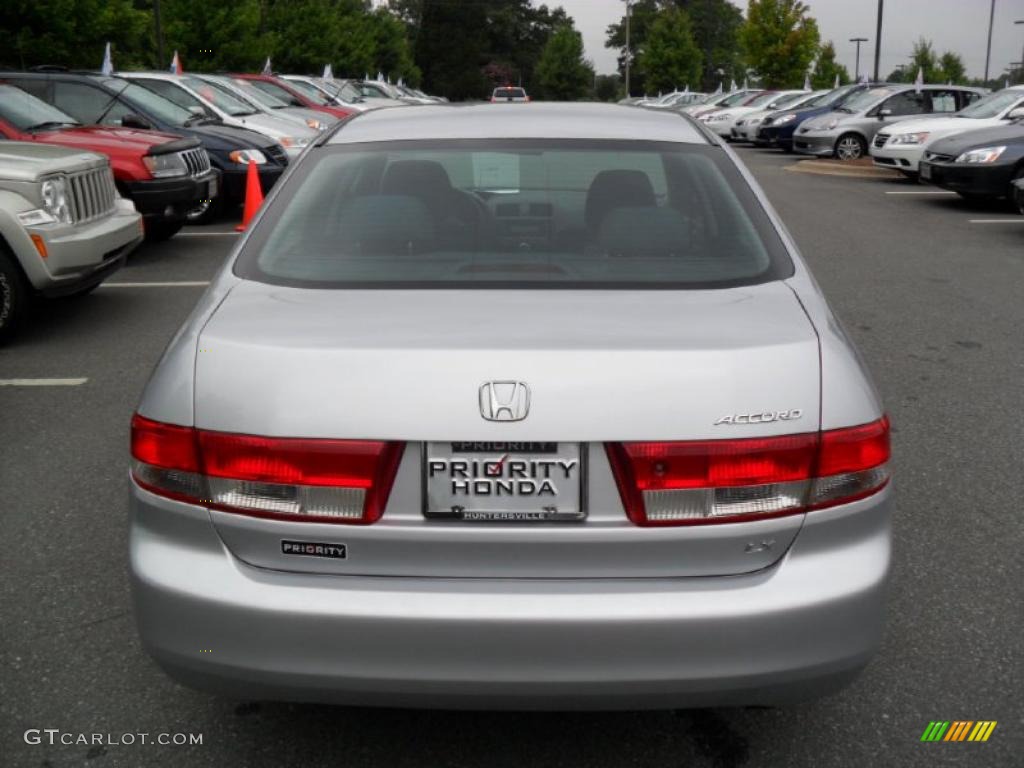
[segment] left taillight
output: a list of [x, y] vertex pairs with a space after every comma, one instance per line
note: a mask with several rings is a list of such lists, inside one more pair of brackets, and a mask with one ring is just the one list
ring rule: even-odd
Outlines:
[[794, 514], [854, 501], [879, 491], [889, 482], [889, 421], [885, 418], [856, 427], [778, 437], [713, 441], [609, 443], [606, 450], [628, 517], [641, 526], [694, 525], [755, 520]]
[[156, 422], [135, 414], [131, 424], [132, 473], [136, 483], [155, 494], [233, 513], [293, 521], [365, 524], [376, 522], [383, 514], [405, 444], [400, 442], [267, 437], [209, 431]]

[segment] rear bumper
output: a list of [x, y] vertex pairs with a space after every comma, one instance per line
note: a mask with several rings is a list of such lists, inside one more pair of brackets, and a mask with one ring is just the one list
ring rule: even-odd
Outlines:
[[517, 580], [344, 577], [279, 572], [251, 567], [229, 555], [204, 509], [155, 497], [132, 484], [130, 558], [135, 611], [143, 646], [168, 674], [187, 685], [234, 697], [394, 706], [548, 709], [581, 708], [610, 709], [772, 704], [824, 694], [846, 684], [866, 664], [880, 642], [890, 561], [890, 490], [853, 504], [809, 514], [793, 547], [774, 567], [743, 576], [683, 579], [609, 579]]
[[207, 173], [197, 178], [187, 177], [118, 183], [123, 195], [133, 201], [137, 210], [148, 220], [182, 220], [189, 210], [193, 209], [203, 200], [212, 197], [211, 190], [219, 194], [219, 172], [212, 169]]

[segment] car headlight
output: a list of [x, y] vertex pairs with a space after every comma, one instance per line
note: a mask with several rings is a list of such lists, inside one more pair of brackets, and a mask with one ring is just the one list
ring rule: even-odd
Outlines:
[[41, 187], [41, 195], [44, 210], [58, 222], [68, 224], [72, 223], [72, 217], [67, 192], [67, 179], [63, 176], [57, 176], [43, 181]]
[[164, 178], [182, 176], [188, 175], [188, 171], [183, 158], [179, 153], [168, 153], [170, 154], [152, 155], [147, 155], [142, 158], [145, 165], [154, 178]]
[[749, 125], [756, 125], [761, 123], [763, 119], [759, 118], [752, 118], [748, 120], [745, 122]]
[[314, 130], [321, 131], [326, 130], [327, 126], [320, 121], [316, 119], [312, 118], [306, 118], [305, 122], [308, 127]]
[[996, 147], [989, 147], [971, 150], [962, 154], [956, 158], [955, 163], [982, 164], [988, 164], [993, 163], [1006, 151], [1006, 146], [998, 146]]
[[898, 134], [892, 137], [889, 141], [889, 145], [919, 145], [925, 143], [931, 133], [927, 132], [919, 132], [917, 133]]
[[796, 114], [788, 114], [775, 118], [774, 119], [774, 124], [779, 125], [791, 122], [796, 119]]
[[257, 165], [261, 165], [267, 163], [267, 158], [259, 149], [245, 149], [243, 150], [236, 150], [229, 153], [229, 159], [234, 163], [247, 165], [249, 162], [253, 162]]
[[287, 148], [294, 147], [305, 147], [310, 143], [310, 139], [305, 137], [299, 137], [285, 136], [278, 139], [279, 143]]

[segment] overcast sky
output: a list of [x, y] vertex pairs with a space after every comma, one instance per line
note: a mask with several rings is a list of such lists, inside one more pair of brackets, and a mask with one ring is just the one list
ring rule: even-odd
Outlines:
[[[909, 58], [913, 43], [920, 35], [932, 40], [939, 54], [950, 49], [964, 58], [969, 76], [981, 77], [984, 71], [990, 0], [890, 0], [885, 5], [880, 69], [883, 77]], [[823, 40], [833, 40], [840, 60], [854, 75], [855, 44], [847, 42], [851, 37], [867, 37], [870, 41], [861, 47], [861, 68], [870, 71], [873, 64], [877, 0], [805, 0], [818, 21]], [[562, 5], [575, 21], [583, 35], [588, 57], [593, 61], [599, 73], [611, 73], [616, 69], [616, 52], [604, 47], [606, 27], [624, 15], [625, 0], [533, 0], [534, 4]], [[990, 71], [992, 78], [1004, 71], [1009, 64], [1020, 60], [1024, 46], [1024, 24], [1014, 26], [1014, 20], [1024, 20], [1024, 0], [996, 0]], [[732, 0], [745, 12], [747, 0]]]

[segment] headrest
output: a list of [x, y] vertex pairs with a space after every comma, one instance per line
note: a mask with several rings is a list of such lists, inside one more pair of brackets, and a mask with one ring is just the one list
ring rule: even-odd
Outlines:
[[602, 221], [609, 212], [617, 208], [626, 207], [656, 206], [653, 187], [647, 174], [638, 170], [607, 170], [598, 173], [589, 187], [585, 209], [585, 218], [587, 226], [596, 230], [601, 226]]
[[342, 207], [338, 223], [338, 234], [343, 240], [342, 249], [354, 253], [374, 253], [399, 255], [431, 249], [435, 239], [434, 221], [423, 202], [416, 197], [395, 195], [371, 195], [352, 198]]
[[392, 195], [410, 195], [423, 198], [452, 191], [451, 181], [444, 167], [439, 162], [418, 160], [405, 160], [391, 163], [386, 170], [382, 182], [382, 193]]

